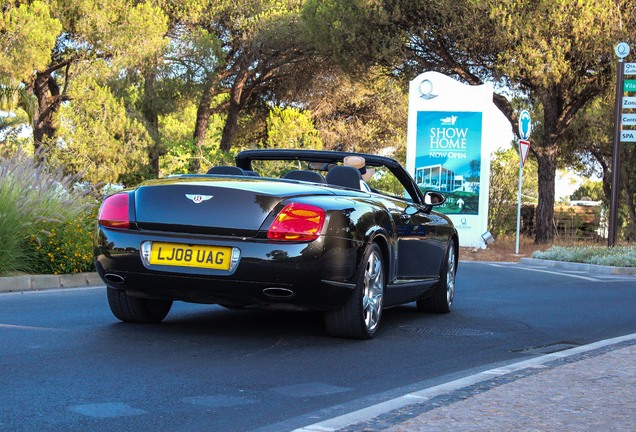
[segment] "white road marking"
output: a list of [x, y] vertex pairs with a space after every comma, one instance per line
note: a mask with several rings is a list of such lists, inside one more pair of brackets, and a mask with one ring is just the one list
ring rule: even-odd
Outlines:
[[52, 328], [43, 327], [25, 326], [20, 325], [2, 324], [0, 322], [0, 329], [5, 328], [11, 329], [32, 330], [39, 330], [58, 331], [62, 329]]
[[51, 288], [35, 290], [9, 291], [11, 292], [0, 292], [0, 298], [5, 296], [28, 295], [46, 294], [55, 293], [74, 291], [81, 291], [103, 289], [105, 288], [105, 285], [94, 285], [96, 286], [78, 287], [56, 288]]

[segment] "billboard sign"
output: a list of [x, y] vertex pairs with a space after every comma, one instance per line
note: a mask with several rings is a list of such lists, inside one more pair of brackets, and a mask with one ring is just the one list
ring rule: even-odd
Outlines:
[[419, 111], [417, 115], [417, 131], [415, 181], [422, 190], [434, 190], [443, 192], [447, 199], [442, 211], [447, 214], [479, 214], [479, 205], [481, 158], [482, 112], [438, 111]]
[[409, 114], [407, 140], [407, 168], [422, 191], [435, 190], [444, 193], [447, 198], [445, 204], [435, 209], [450, 216], [459, 233], [460, 246], [471, 247], [486, 247], [483, 235], [488, 232], [488, 198], [490, 167], [490, 154], [499, 148], [510, 146], [513, 134], [510, 123], [493, 103], [493, 85], [468, 86], [438, 72], [425, 72], [411, 81], [409, 92]]

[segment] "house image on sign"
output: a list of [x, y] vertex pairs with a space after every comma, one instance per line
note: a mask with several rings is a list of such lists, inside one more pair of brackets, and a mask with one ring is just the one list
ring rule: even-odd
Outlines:
[[435, 190], [449, 192], [466, 190], [466, 184], [464, 180], [464, 176], [456, 173], [444, 167], [440, 164], [416, 168], [415, 179], [416, 183], [423, 189]]

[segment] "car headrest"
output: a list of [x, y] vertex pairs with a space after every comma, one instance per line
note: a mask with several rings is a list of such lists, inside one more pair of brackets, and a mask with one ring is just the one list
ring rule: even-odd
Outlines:
[[292, 170], [285, 174], [282, 178], [288, 179], [304, 181], [318, 183], [326, 183], [326, 179], [319, 173], [314, 171], [300, 170]]
[[234, 166], [215, 166], [208, 170], [207, 174], [231, 175], [236, 175], [245, 176], [246, 174], [242, 168]]
[[361, 183], [362, 178], [359, 170], [349, 166], [335, 166], [328, 171], [326, 178], [327, 183], [339, 186], [360, 190], [361, 188]]

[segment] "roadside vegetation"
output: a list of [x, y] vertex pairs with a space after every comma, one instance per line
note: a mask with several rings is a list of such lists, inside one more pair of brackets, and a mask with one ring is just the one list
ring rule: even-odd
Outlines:
[[532, 258], [560, 261], [583, 263], [599, 265], [625, 267], [636, 267], [636, 248], [629, 246], [617, 246], [612, 248], [593, 246], [570, 247], [554, 246], [545, 251], [537, 251], [533, 253]]
[[7, 158], [0, 158], [0, 237], [2, 244], [0, 248], [0, 275], [14, 274], [18, 272], [35, 273], [73, 273], [92, 270], [92, 235], [95, 218], [96, 200], [90, 197], [85, 188], [76, 187], [78, 176], [65, 175], [61, 170], [50, 170], [42, 160], [41, 153], [35, 157], [29, 156], [22, 152], [17, 152], [14, 156]]

